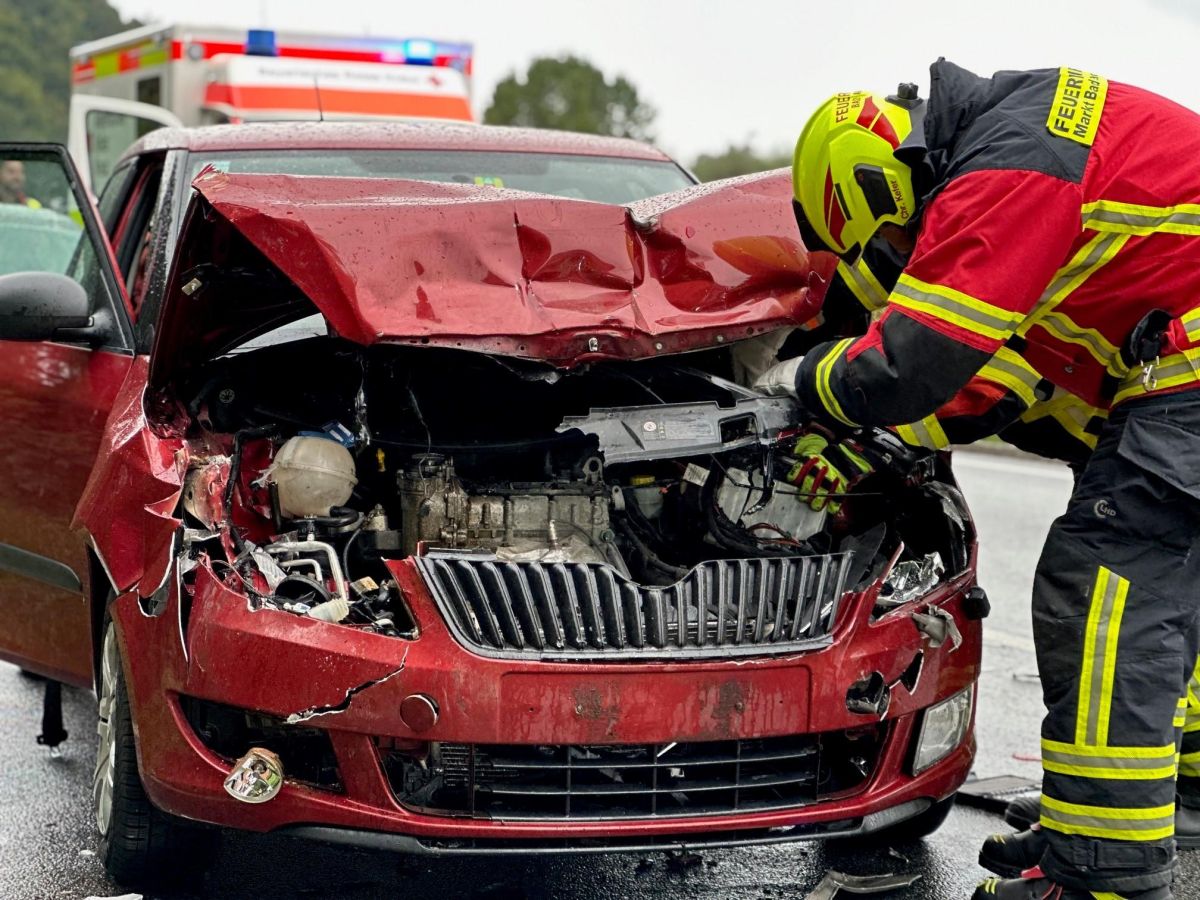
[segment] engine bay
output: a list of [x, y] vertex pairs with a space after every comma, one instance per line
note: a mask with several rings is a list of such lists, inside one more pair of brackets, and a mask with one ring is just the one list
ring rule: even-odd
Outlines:
[[594, 363], [569, 371], [522, 359], [416, 345], [359, 345], [325, 335], [226, 354], [179, 380], [159, 402], [182, 410], [192, 456], [183, 494], [185, 575], [204, 559], [257, 608], [271, 608], [402, 637], [414, 637], [417, 625], [383, 561], [424, 557], [598, 567], [640, 590], [667, 590], [713, 560], [760, 560], [846, 553], [845, 588], [852, 589], [891, 571], [878, 612], [910, 601], [968, 566], [973, 528], [944, 458], [907, 447], [887, 432], [863, 436], [880, 465], [844, 499], [838, 516], [812, 510], [790, 476], [799, 412], [791, 400], [763, 395], [735, 383], [727, 349], [643, 361]]

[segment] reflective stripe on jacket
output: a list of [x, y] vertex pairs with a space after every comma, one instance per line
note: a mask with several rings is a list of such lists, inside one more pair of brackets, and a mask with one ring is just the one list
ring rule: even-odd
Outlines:
[[[986, 80], [941, 60], [932, 67], [932, 86], [925, 123], [900, 149], [925, 153], [924, 177], [932, 186], [923, 201], [915, 250], [888, 299], [885, 312], [860, 339], [815, 348], [803, 364], [797, 386], [809, 406], [844, 424], [901, 425], [925, 420], [962, 390], [1007, 342], [1019, 341], [1021, 358], [1048, 380], [1098, 410], [1146, 392], [1189, 389], [1200, 378], [1200, 166], [1200, 116], [1149, 92], [1072, 69], [1002, 72]], [[1152, 309], [1163, 309], [1174, 318], [1155, 378], [1142, 382], [1141, 368], [1125, 364], [1120, 350], [1137, 323]]]

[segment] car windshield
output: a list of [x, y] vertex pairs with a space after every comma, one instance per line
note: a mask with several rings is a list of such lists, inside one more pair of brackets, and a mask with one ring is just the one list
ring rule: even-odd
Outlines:
[[586, 155], [501, 151], [388, 150], [319, 150], [244, 151], [192, 156], [192, 178], [207, 164], [229, 174], [273, 174], [367, 178], [393, 178], [452, 183], [487, 185], [613, 204], [624, 204], [692, 185], [690, 177], [673, 162]]

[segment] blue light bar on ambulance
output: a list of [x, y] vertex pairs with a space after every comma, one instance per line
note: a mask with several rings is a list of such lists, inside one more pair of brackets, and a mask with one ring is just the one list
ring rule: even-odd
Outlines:
[[403, 53], [405, 60], [408, 64], [415, 64], [432, 65], [435, 55], [435, 45], [433, 41], [422, 39], [410, 39], [403, 42]]
[[[466, 43], [451, 43], [425, 38], [327, 37], [311, 43], [278, 43], [276, 31], [267, 29], [250, 29], [247, 33], [243, 51], [247, 56], [262, 56], [335, 60], [347, 62], [372, 62], [453, 68], [468, 76], [472, 74], [473, 45]], [[222, 46], [218, 52], [230, 52]]]
[[276, 35], [273, 30], [261, 29], [249, 29], [244, 47], [244, 53], [249, 56], [265, 56], [274, 57], [279, 55], [276, 39]]

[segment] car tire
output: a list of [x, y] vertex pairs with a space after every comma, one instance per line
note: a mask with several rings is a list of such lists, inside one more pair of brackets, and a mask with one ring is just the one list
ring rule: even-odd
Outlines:
[[99, 709], [97, 761], [93, 780], [93, 806], [100, 835], [98, 855], [111, 877], [123, 886], [139, 888], [174, 882], [191, 874], [208, 862], [216, 846], [217, 831], [169, 815], [154, 807], [144, 789], [138, 768], [132, 716], [113, 623], [106, 622], [98, 676]]
[[935, 803], [920, 814], [891, 826], [868, 834], [836, 840], [836, 843], [847, 849], [862, 848], [871, 848], [915, 842], [927, 837], [937, 831], [945, 822], [954, 807], [956, 795], [952, 795]]
[[869, 836], [875, 841], [896, 843], [917, 841], [934, 834], [945, 822], [955, 805], [956, 793], [935, 803], [923, 812], [911, 818]]

